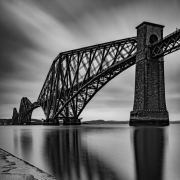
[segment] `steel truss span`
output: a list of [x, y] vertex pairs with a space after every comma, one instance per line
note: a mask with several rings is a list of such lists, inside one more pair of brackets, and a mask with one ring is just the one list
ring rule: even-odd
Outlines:
[[93, 96], [108, 82], [118, 74], [132, 65], [135, 64], [135, 60], [136, 46], [137, 42], [135, 37], [111, 42], [88, 47], [70, 51], [61, 53], [58, 56], [53, 62], [44, 84], [37, 101], [39, 102], [44, 111], [47, 118], [78, 118], [84, 108]]
[[21, 100], [19, 111], [18, 118], [18, 124], [31, 124], [31, 121], [32, 111], [37, 108], [40, 107], [39, 103], [37, 102], [31, 103], [31, 102], [27, 97], [23, 97]]
[[18, 122], [20, 124], [25, 124], [23, 123], [27, 124], [31, 122], [31, 117], [32, 111], [28, 113], [27, 113], [29, 109], [30, 111], [32, 104], [28, 98], [27, 97], [23, 97], [21, 100], [19, 111], [19, 115]]
[[[137, 45], [137, 37], [133, 37], [96, 45], [82, 48], [60, 53], [54, 60], [51, 66], [36, 103], [31, 103], [27, 97], [23, 97], [20, 104], [19, 113], [14, 108], [13, 115], [13, 119], [12, 123], [16, 124], [30, 124], [32, 112], [35, 108], [40, 107], [43, 109], [47, 122], [51, 120], [58, 122], [58, 119], [73, 119], [77, 119], [87, 104], [101, 88], [105, 86], [109, 81], [122, 72], [136, 63]], [[168, 54], [180, 49], [180, 30], [176, 30], [176, 31], [162, 39], [149, 46], [147, 52], [151, 59], [157, 59]], [[146, 51], [144, 48], [140, 51]]]
[[180, 29], [177, 29], [176, 31], [172, 33], [167, 36], [162, 40], [159, 41], [155, 43], [150, 47], [151, 57], [152, 58], [156, 58], [164, 56], [180, 49]]

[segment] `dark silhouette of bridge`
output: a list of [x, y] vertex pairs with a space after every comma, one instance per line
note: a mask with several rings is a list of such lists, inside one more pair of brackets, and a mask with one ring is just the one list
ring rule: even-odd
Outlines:
[[62, 119], [65, 125], [72, 124], [81, 124], [79, 117], [81, 113], [88, 103], [95, 95], [103, 87], [111, 80], [125, 70], [135, 64], [136, 64], [135, 94], [133, 111], [130, 114], [130, 125], [148, 124], [155, 125], [169, 125], [169, 116], [166, 108], [164, 78], [164, 56], [180, 49], [180, 29], [178, 29], [174, 32], [163, 38], [163, 26], [161, 25], [147, 22], [143, 22], [137, 27], [137, 37], [133, 37], [105, 43], [82, 48], [60, 53], [54, 60], [48, 73], [36, 103], [31, 103], [27, 97], [22, 97], [18, 114], [16, 107], [13, 111], [12, 124], [16, 125], [25, 124], [31, 124], [31, 117], [33, 109], [40, 107], [43, 109], [46, 119], [43, 124], [58, 124], [60, 119]]

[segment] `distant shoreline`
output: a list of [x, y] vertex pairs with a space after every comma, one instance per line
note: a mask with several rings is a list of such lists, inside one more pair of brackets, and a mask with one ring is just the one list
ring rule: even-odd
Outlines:
[[103, 120], [92, 120], [88, 121], [82, 121], [81, 124], [96, 124], [94, 125], [99, 124], [129, 124], [129, 121], [119, 121], [111, 120], [107, 121]]
[[[91, 120], [87, 121], [81, 121], [82, 126], [84, 124], [90, 125], [94, 124], [92, 125], [107, 124], [129, 124], [129, 121], [124, 121], [108, 120]], [[10, 125], [10, 124], [12, 120], [10, 119], [0, 119], [0, 125]], [[32, 119], [32, 124], [30, 125], [43, 125], [43, 121], [38, 119]], [[180, 120], [176, 120], [178, 121], [170, 121], [170, 124], [180, 124]], [[60, 121], [60, 125], [63, 124], [63, 121]]]
[[[83, 122], [82, 120], [82, 124], [96, 124], [94, 125], [99, 124], [129, 124], [129, 121], [117, 121], [113, 120], [109, 121], [101, 120], [93, 120], [89, 121], [85, 121]], [[170, 124], [180, 124], [180, 123], [179, 119], [178, 121], [170, 121]]]

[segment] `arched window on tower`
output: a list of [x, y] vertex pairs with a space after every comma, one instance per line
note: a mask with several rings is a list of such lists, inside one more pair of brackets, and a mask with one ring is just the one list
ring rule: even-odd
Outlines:
[[149, 41], [151, 45], [157, 41], [158, 41], [158, 37], [154, 34], [153, 33], [150, 37]]

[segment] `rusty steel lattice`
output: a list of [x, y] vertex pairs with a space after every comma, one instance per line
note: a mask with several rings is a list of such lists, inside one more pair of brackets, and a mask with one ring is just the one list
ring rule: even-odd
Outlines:
[[58, 56], [53, 62], [44, 84], [40, 94], [37, 101], [39, 102], [44, 111], [47, 118], [64, 118], [68, 117], [77, 118], [90, 100], [103, 86], [118, 74], [132, 65], [135, 64], [135, 60], [136, 46], [137, 42], [135, 37], [111, 42], [88, 47], [61, 53]]

